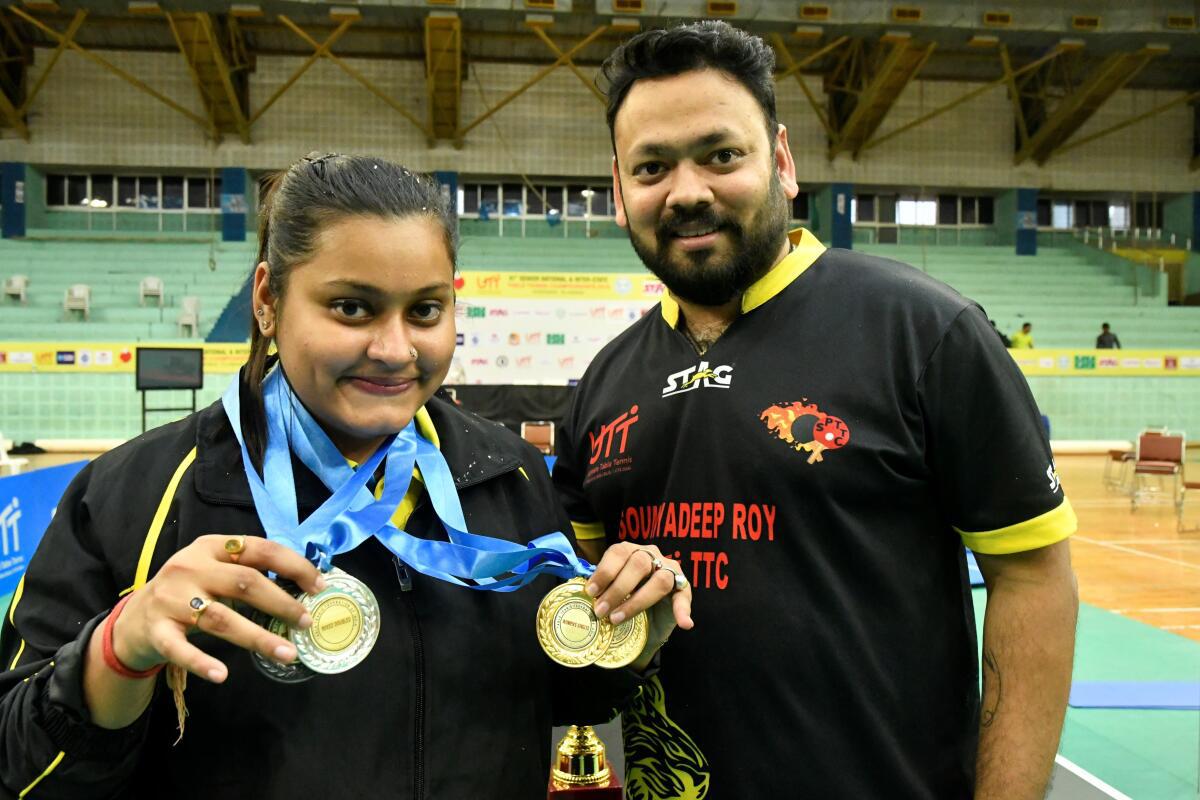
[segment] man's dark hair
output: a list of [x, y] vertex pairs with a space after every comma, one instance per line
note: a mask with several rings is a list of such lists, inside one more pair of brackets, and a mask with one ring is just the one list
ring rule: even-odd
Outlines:
[[778, 123], [776, 112], [773, 74], [775, 63], [774, 50], [761, 39], [721, 21], [704, 20], [666, 30], [649, 30], [636, 35], [621, 44], [604, 62], [597, 82], [607, 98], [607, 121], [615, 144], [615, 117], [633, 85], [639, 79], [666, 77], [701, 69], [718, 70], [737, 80], [754, 96], [765, 116], [769, 138], [773, 145]]

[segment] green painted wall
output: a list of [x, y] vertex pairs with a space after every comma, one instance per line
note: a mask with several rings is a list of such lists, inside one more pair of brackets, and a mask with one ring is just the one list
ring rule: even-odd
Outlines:
[[1163, 203], [1163, 226], [1164, 234], [1168, 237], [1172, 234], [1176, 234], [1176, 242], [1178, 247], [1186, 247], [1186, 239], [1196, 240], [1198, 232], [1194, 230], [1193, 211], [1193, 205], [1196, 201], [1196, 195], [1190, 193], [1171, 196], [1165, 199]]
[[[1051, 419], [1052, 436], [1057, 439], [1133, 439], [1138, 431], [1150, 425], [1165, 425], [1200, 437], [1200, 378], [1182, 377], [1063, 377], [1031, 376], [1028, 381], [1042, 412]], [[41, 438], [125, 438], [141, 433], [140, 400], [131, 374], [99, 374], [95, 375], [6, 373], [0, 383], [0, 431], [8, 438], [21, 442]], [[219, 398], [231, 376], [210, 373], [196, 399], [201, 408]], [[156, 392], [148, 395], [150, 406], [178, 406], [190, 403], [190, 392]], [[183, 416], [178, 413], [151, 414], [151, 428]]]
[[996, 233], [995, 244], [1007, 246], [1015, 246], [1016, 239], [1015, 216], [1017, 209], [1017, 188], [1002, 191], [995, 197], [994, 206], [994, 226]]

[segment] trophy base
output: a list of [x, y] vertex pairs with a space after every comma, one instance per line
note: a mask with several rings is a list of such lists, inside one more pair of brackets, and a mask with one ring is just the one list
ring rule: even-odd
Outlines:
[[587, 786], [568, 786], [557, 783], [551, 778], [548, 783], [547, 800], [623, 800], [623, 790], [619, 778], [614, 774], [610, 774], [608, 780], [602, 784]]

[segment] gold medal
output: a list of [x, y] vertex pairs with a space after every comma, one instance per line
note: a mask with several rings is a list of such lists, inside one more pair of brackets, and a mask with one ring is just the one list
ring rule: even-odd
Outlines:
[[365, 659], [373, 647], [379, 634], [379, 605], [371, 590], [363, 583], [336, 567], [326, 574], [327, 588], [314, 595], [302, 594], [297, 598], [306, 608], [312, 618], [312, 625], [306, 630], [291, 629], [288, 636], [297, 649], [299, 661], [314, 672], [326, 674], [336, 674], [349, 670]]
[[556, 587], [542, 600], [537, 613], [536, 625], [539, 642], [549, 657], [558, 663], [568, 667], [582, 667], [594, 663], [607, 651], [613, 638], [614, 628], [607, 620], [598, 619], [594, 613], [593, 600], [584, 590], [585, 582], [584, 578], [575, 578]]
[[645, 610], [617, 625], [614, 629], [612, 640], [608, 648], [594, 663], [598, 666], [611, 669], [624, 667], [635, 661], [645, 648], [648, 638], [648, 620]]

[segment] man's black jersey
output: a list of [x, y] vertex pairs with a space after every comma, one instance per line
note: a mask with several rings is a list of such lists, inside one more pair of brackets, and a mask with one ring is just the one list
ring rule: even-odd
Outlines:
[[797, 247], [743, 296], [742, 313], [702, 356], [677, 327], [680, 309], [670, 296], [598, 354], [578, 388], [561, 437], [554, 477], [579, 537], [654, 544], [681, 563], [694, 588], [694, 632], [677, 632], [662, 652], [662, 668], [624, 721], [631, 798], [956, 798], [972, 796], [979, 708], [975, 628], [963, 544], [983, 553], [1004, 554], [1046, 546], [1073, 533], [1076, 519], [1061, 489], [1038, 411], [1024, 379], [977, 305], [918, 271], [893, 261], [823, 247], [805, 231], [792, 238]]

